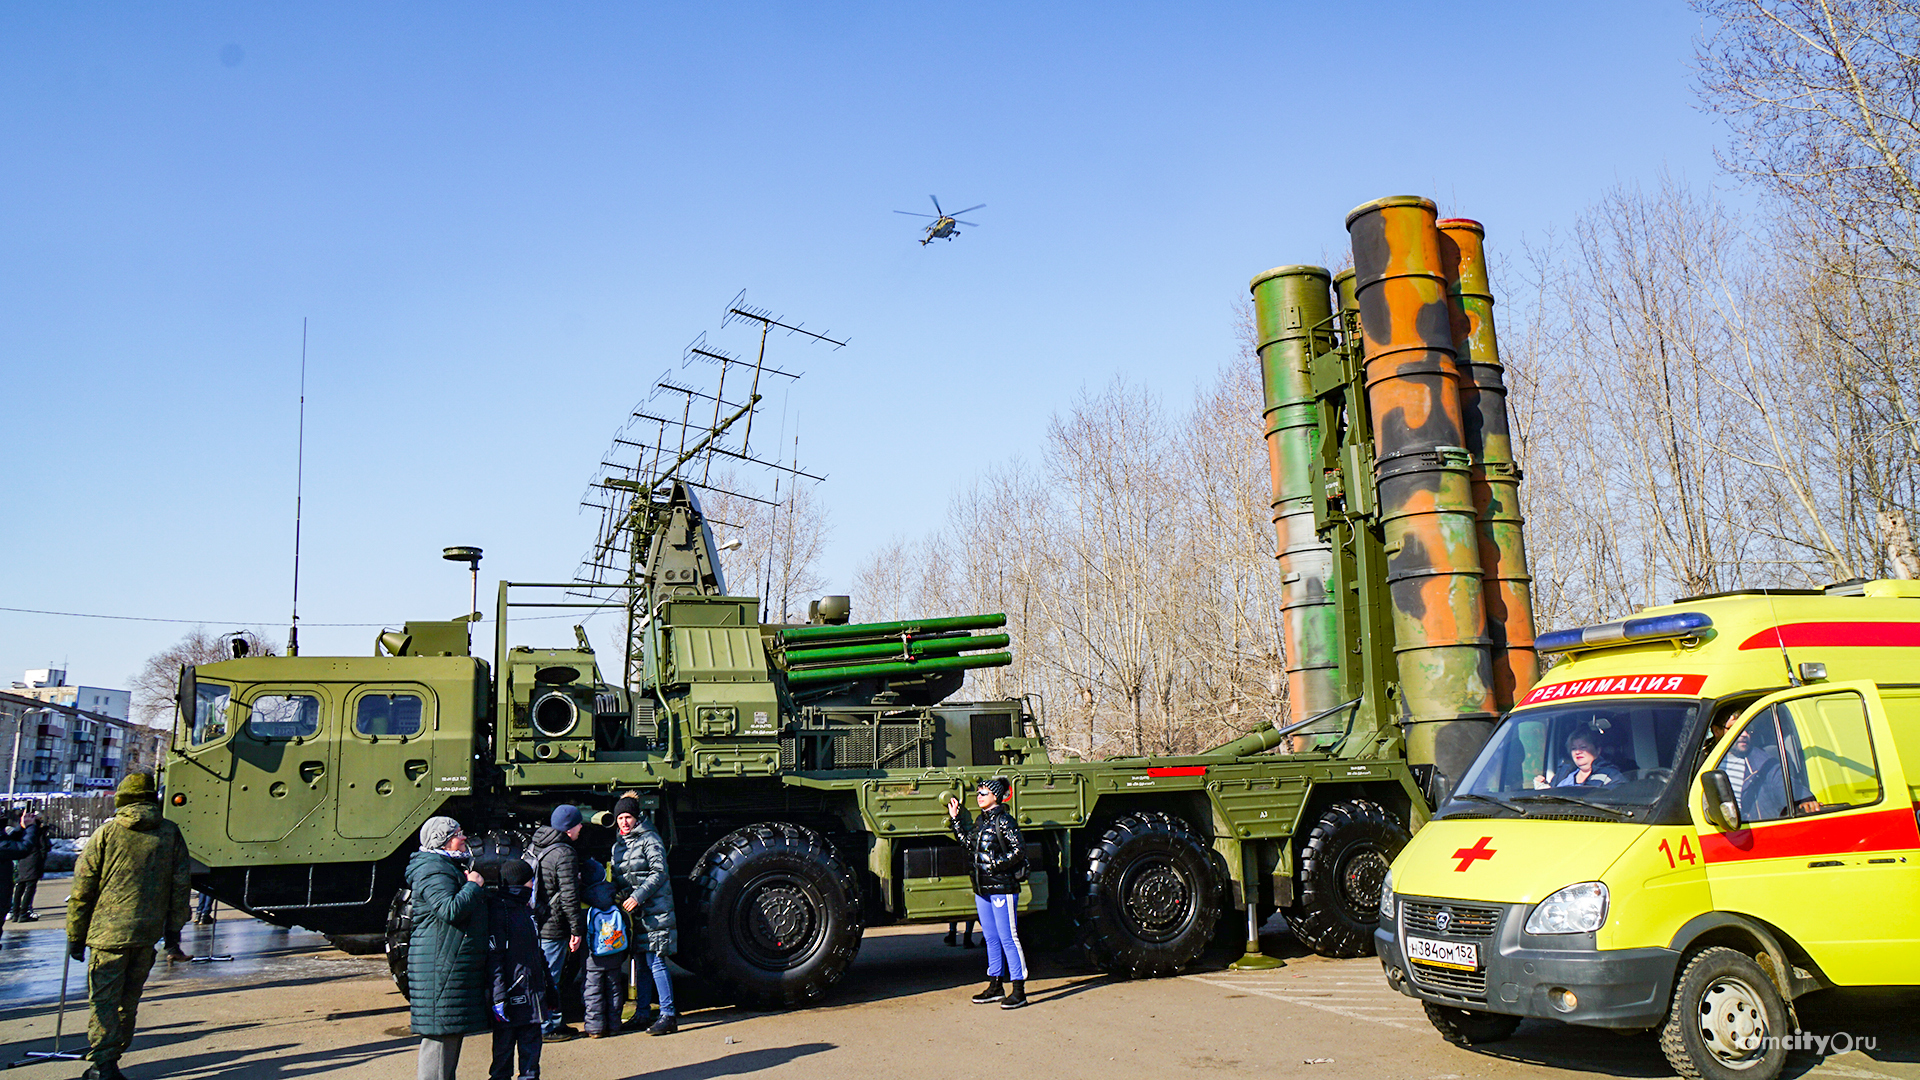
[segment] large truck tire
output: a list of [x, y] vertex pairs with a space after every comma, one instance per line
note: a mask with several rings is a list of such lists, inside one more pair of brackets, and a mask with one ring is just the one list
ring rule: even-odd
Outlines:
[[1090, 847], [1079, 920], [1084, 952], [1092, 966], [1123, 979], [1174, 975], [1200, 957], [1212, 937], [1220, 915], [1220, 882], [1216, 879], [1208, 846], [1186, 822], [1162, 811], [1144, 811], [1125, 814], [1113, 821]]
[[1389, 810], [1371, 801], [1356, 799], [1333, 803], [1324, 812], [1300, 845], [1298, 865], [1299, 901], [1285, 912], [1287, 923], [1299, 939], [1318, 954], [1333, 958], [1350, 958], [1371, 955], [1384, 877], [1392, 861], [1411, 838], [1406, 828]]
[[1520, 1022], [1520, 1017], [1423, 1002], [1425, 1012], [1431, 1024], [1447, 1041], [1464, 1046], [1475, 1046], [1504, 1040], [1512, 1035]]
[[385, 949], [390, 975], [403, 998], [409, 998], [407, 961], [412, 926], [411, 889], [402, 887], [390, 901], [385, 930]]
[[723, 837], [704, 853], [693, 872], [689, 889], [690, 911], [680, 938], [691, 947], [695, 968], [734, 1002], [762, 1008], [794, 1007], [816, 1001], [841, 978], [858, 953], [864, 928], [859, 891], [852, 870], [820, 833], [788, 823], [771, 822], [746, 826]]
[[1690, 1080], [1771, 1080], [1781, 1074], [1788, 1054], [1785, 1036], [1791, 1034], [1785, 1002], [1774, 983], [1752, 957], [1729, 947], [1709, 947], [1688, 958], [1676, 984], [1667, 1021], [1661, 1032], [1661, 1047], [1675, 1073]]

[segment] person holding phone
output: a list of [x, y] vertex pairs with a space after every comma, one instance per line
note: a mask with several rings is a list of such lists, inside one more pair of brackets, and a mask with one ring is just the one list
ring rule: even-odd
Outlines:
[[999, 1003], [1002, 1009], [1016, 1009], [1028, 1004], [1024, 986], [1028, 970], [1017, 927], [1017, 910], [1021, 883], [1027, 875], [1024, 841], [1006, 804], [1011, 782], [1005, 777], [997, 776], [980, 782], [975, 794], [980, 817], [970, 825], [964, 821], [958, 798], [948, 800], [951, 832], [971, 852], [970, 871], [976, 898], [976, 912], [986, 945], [989, 983], [970, 1000], [977, 1004]]

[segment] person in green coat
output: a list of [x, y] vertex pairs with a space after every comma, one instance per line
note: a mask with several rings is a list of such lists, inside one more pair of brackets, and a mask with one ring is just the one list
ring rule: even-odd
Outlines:
[[115, 816], [91, 834], [77, 862], [68, 903], [67, 934], [70, 957], [88, 962], [90, 1066], [84, 1080], [123, 1080], [117, 1062], [130, 1045], [143, 986], [155, 962], [154, 945], [161, 940], [176, 940], [189, 915], [190, 863], [187, 845], [177, 825], [162, 818], [153, 776], [137, 772], [126, 777], [117, 788]]
[[407, 959], [411, 1031], [421, 1037], [418, 1080], [454, 1080], [463, 1037], [489, 1030], [488, 920], [482, 877], [472, 870], [466, 834], [454, 818], [435, 816], [422, 825], [419, 835], [421, 849], [411, 856], [406, 869], [413, 921]]

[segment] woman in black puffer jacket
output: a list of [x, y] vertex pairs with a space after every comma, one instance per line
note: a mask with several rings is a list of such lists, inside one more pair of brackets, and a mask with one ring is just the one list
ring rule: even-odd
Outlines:
[[[999, 1002], [1004, 1010], [1027, 1005], [1024, 984], [1028, 969], [1017, 929], [1017, 910], [1021, 884], [1027, 874], [1024, 840], [1006, 805], [1011, 783], [1003, 776], [981, 781], [975, 795], [982, 816], [970, 826], [963, 821], [959, 799], [949, 799], [950, 830], [970, 850], [972, 879], [976, 896], [976, 911], [987, 947], [989, 984], [971, 1000], [978, 1005]], [[1010, 992], [1003, 983], [1003, 978], [1011, 982]]]
[[469, 868], [466, 836], [457, 822], [448, 817], [433, 817], [420, 830], [421, 849], [411, 856], [406, 871], [413, 921], [407, 959], [412, 1033], [422, 1036], [418, 1076], [422, 1080], [454, 1080], [463, 1037], [489, 1029], [488, 921], [482, 878]]

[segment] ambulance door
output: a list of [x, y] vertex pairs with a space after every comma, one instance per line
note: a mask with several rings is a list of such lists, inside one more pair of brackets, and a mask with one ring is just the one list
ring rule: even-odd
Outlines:
[[1844, 986], [1908, 982], [1920, 958], [1920, 895], [1916, 895], [1916, 858], [1920, 856], [1920, 831], [1877, 691], [1870, 681], [1805, 688], [1762, 699], [1730, 733], [1708, 764], [1733, 780], [1740, 820], [1725, 828], [1709, 821], [1701, 780], [1695, 780], [1691, 808], [1715, 908], [1749, 915], [1775, 925], [1805, 949], [1830, 979]]
[[337, 829], [341, 836], [358, 839], [386, 838], [410, 823], [416, 811], [431, 793], [431, 739], [437, 702], [432, 690], [418, 683], [357, 687], [347, 700], [344, 729], [340, 739], [340, 768]]

